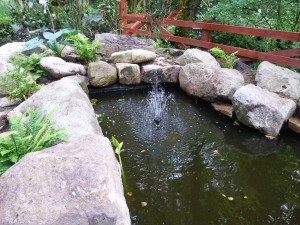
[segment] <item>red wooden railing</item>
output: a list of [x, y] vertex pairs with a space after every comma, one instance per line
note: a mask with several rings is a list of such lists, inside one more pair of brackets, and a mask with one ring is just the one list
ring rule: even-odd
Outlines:
[[[228, 53], [239, 52], [236, 54], [245, 61], [248, 60], [255, 60], [268, 61], [270, 62], [300, 69], [300, 59], [292, 58], [296, 56], [300, 56], [300, 48], [296, 48], [269, 52], [261, 52], [253, 50], [215, 43], [211, 42], [211, 32], [223, 32], [241, 35], [247, 35], [284, 40], [295, 42], [300, 42], [300, 32], [290, 32], [284, 31], [255, 28], [218, 24], [212, 23], [208, 21], [197, 22], [177, 20], [178, 15], [181, 13], [182, 5], [182, 1], [178, 11], [170, 11], [168, 17], [155, 22], [151, 19], [151, 15], [143, 14], [127, 14], [127, 5], [126, 0], [120, 0], [119, 11], [122, 23], [120, 27], [122, 34], [133, 35], [147, 35], [153, 37], [158, 37], [162, 39], [168, 39], [169, 41], [178, 43], [182, 45], [189, 45], [199, 47], [205, 49], [209, 49], [215, 47], [219, 47]], [[201, 40], [177, 36], [176, 36], [167, 31], [164, 27], [170, 25], [175, 26], [192, 28], [201, 30]], [[161, 34], [159, 35], [152, 32], [152, 24], [154, 23], [160, 27]], [[129, 21], [134, 23], [128, 23]], [[142, 28], [146, 26], [146, 29]]]

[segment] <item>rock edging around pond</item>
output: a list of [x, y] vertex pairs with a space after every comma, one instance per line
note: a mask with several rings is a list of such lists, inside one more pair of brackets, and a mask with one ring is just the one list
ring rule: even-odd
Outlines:
[[43, 225], [54, 224], [72, 225], [76, 224], [87, 225], [93, 224], [114, 225], [127, 225], [131, 224], [127, 205], [124, 196], [120, 169], [109, 140], [103, 136], [101, 129], [95, 117], [94, 111], [88, 97], [79, 84], [83, 79], [76, 77], [67, 77], [46, 86], [15, 108], [9, 115], [22, 113], [27, 107], [38, 108], [45, 114], [54, 109], [54, 113], [50, 120], [54, 128], [66, 128], [67, 143], [61, 143], [41, 151], [27, 154], [17, 163], [5, 172], [0, 178], [0, 212], [1, 224], [13, 224], [17, 225], [28, 224], [39, 224]]

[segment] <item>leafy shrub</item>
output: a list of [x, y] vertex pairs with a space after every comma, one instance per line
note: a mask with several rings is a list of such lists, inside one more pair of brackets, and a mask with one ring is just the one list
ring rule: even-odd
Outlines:
[[10, 25], [12, 22], [12, 20], [8, 17], [0, 17], [0, 43], [3, 42], [9, 41], [14, 33], [14, 32]]
[[73, 35], [66, 39], [69, 41], [71, 41], [76, 50], [76, 52], [79, 56], [79, 59], [83, 60], [86, 63], [88, 63], [96, 60], [96, 52], [100, 45], [97, 40], [95, 40], [91, 42], [89, 40], [87, 37], [80, 33], [79, 34]]
[[42, 86], [36, 83], [36, 80], [25, 70], [21, 68], [13, 68], [15, 69], [7, 70], [4, 75], [0, 76], [0, 88], [8, 93], [10, 99], [14, 99], [18, 98], [22, 100], [24, 100], [40, 89]]
[[20, 116], [12, 115], [9, 120], [9, 132], [5, 133], [0, 136], [0, 174], [4, 173], [7, 169], [15, 163], [19, 161], [23, 156], [30, 152], [34, 152], [50, 146], [54, 142], [59, 139], [64, 140], [65, 129], [62, 129], [54, 131], [50, 123], [50, 119], [52, 115], [53, 111], [46, 116], [42, 116], [40, 109], [34, 109], [28, 108], [24, 114]]
[[12, 56], [9, 60], [10, 62], [18, 68], [23, 68], [25, 71], [30, 72], [35, 79], [39, 78], [44, 72], [41, 68], [39, 64], [40, 60], [44, 57], [49, 55], [50, 53], [50, 51], [45, 51], [45, 52], [38, 54], [34, 53], [29, 56], [27, 56], [23, 54], [17, 54]]
[[103, 17], [103, 21], [101, 25], [103, 28], [101, 29], [105, 30], [105, 28], [108, 28], [111, 32], [116, 33], [118, 32], [118, 28], [120, 20], [119, 14], [118, 10], [119, 2], [118, 0], [102, 0], [98, 7], [102, 12]]
[[236, 57], [236, 52], [230, 54], [226, 54], [223, 50], [217, 47], [213, 48], [208, 51], [217, 59], [220, 64], [222, 68], [232, 68], [239, 59], [239, 58]]

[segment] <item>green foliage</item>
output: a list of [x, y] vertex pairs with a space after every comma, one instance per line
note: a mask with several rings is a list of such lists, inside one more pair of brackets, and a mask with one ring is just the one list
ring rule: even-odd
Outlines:
[[0, 174], [4, 173], [7, 169], [15, 163], [19, 161], [23, 156], [30, 152], [34, 152], [49, 147], [53, 143], [58, 140], [63, 140], [65, 132], [64, 129], [54, 131], [50, 123], [50, 119], [52, 115], [53, 111], [49, 114], [43, 117], [39, 109], [34, 110], [29, 107], [24, 114], [20, 116], [12, 115], [9, 120], [9, 132], [5, 133], [0, 136]]
[[89, 40], [87, 37], [80, 33], [79, 34], [73, 35], [67, 38], [67, 40], [71, 42], [75, 48], [76, 49], [76, 53], [79, 55], [79, 59], [83, 60], [86, 63], [92, 62], [96, 60], [96, 52], [100, 45], [97, 40], [95, 40], [91, 42]]
[[23, 54], [17, 54], [12, 56], [9, 60], [9, 62], [16, 66], [18, 68], [23, 68], [26, 72], [30, 72], [34, 78], [35, 79], [39, 78], [44, 72], [41, 68], [39, 64], [40, 60], [44, 57], [50, 55], [50, 53], [49, 51], [45, 51], [45, 52], [38, 54], [34, 53], [29, 56], [27, 56]]
[[98, 4], [98, 8], [102, 11], [103, 19], [103, 21], [101, 25], [102, 27], [102, 29], [109, 28], [107, 29], [114, 33], [117, 33], [119, 27], [120, 19], [118, 12], [119, 1], [117, 0], [101, 0], [99, 6]]
[[157, 38], [152, 40], [153, 42], [154, 49], [155, 48], [173, 48], [174, 46], [168, 39], [162, 40]]
[[39, 90], [42, 86], [36, 83], [36, 81], [27, 71], [22, 68], [13, 68], [15, 69], [7, 70], [4, 75], [0, 76], [0, 88], [8, 93], [10, 99], [14, 99], [18, 98], [22, 100], [24, 100], [29, 97], [34, 93]]
[[14, 32], [10, 25], [12, 23], [12, 19], [8, 17], [1, 17], [0, 15], [0, 43], [3, 42], [9, 41], [14, 33]]
[[236, 57], [237, 52], [231, 53], [232, 54], [227, 54], [221, 49], [217, 47], [213, 48], [208, 51], [217, 59], [220, 64], [222, 68], [232, 68], [239, 59], [239, 58]]
[[10, 1], [8, 0], [1, 0], [0, 3], [0, 19], [1, 21], [1, 17], [5, 17], [9, 16], [11, 9], [10, 5]]
[[115, 154], [119, 155], [118, 156], [121, 169], [123, 172], [123, 167], [121, 157], [121, 152], [125, 151], [122, 149], [123, 145], [123, 142], [119, 142], [114, 136], [112, 136], [112, 140], [111, 141], [113, 145], [115, 148]]

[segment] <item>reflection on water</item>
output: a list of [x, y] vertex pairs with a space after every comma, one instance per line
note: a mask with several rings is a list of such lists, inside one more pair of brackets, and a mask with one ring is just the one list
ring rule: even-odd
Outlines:
[[[132, 196], [127, 198], [133, 224], [140, 225], [154, 225], [158, 224], [177, 225], [261, 225], [269, 224], [280, 225], [288, 224], [293, 225], [300, 225], [300, 162], [299, 158], [300, 146], [299, 136], [285, 131], [278, 139], [270, 140], [252, 129], [242, 126], [234, 126], [233, 121], [213, 111], [207, 103], [190, 98], [178, 91], [173, 93], [176, 103], [172, 105], [162, 112], [161, 129], [156, 129], [150, 107], [146, 99], [148, 93], [120, 93], [114, 96], [99, 96], [99, 101], [95, 109], [97, 113], [103, 116], [102, 128], [107, 137], [115, 136], [119, 140], [124, 142], [125, 151], [122, 156], [127, 182], [127, 192], [132, 192]], [[141, 202], [147, 202], [147, 207], [141, 207]]]

